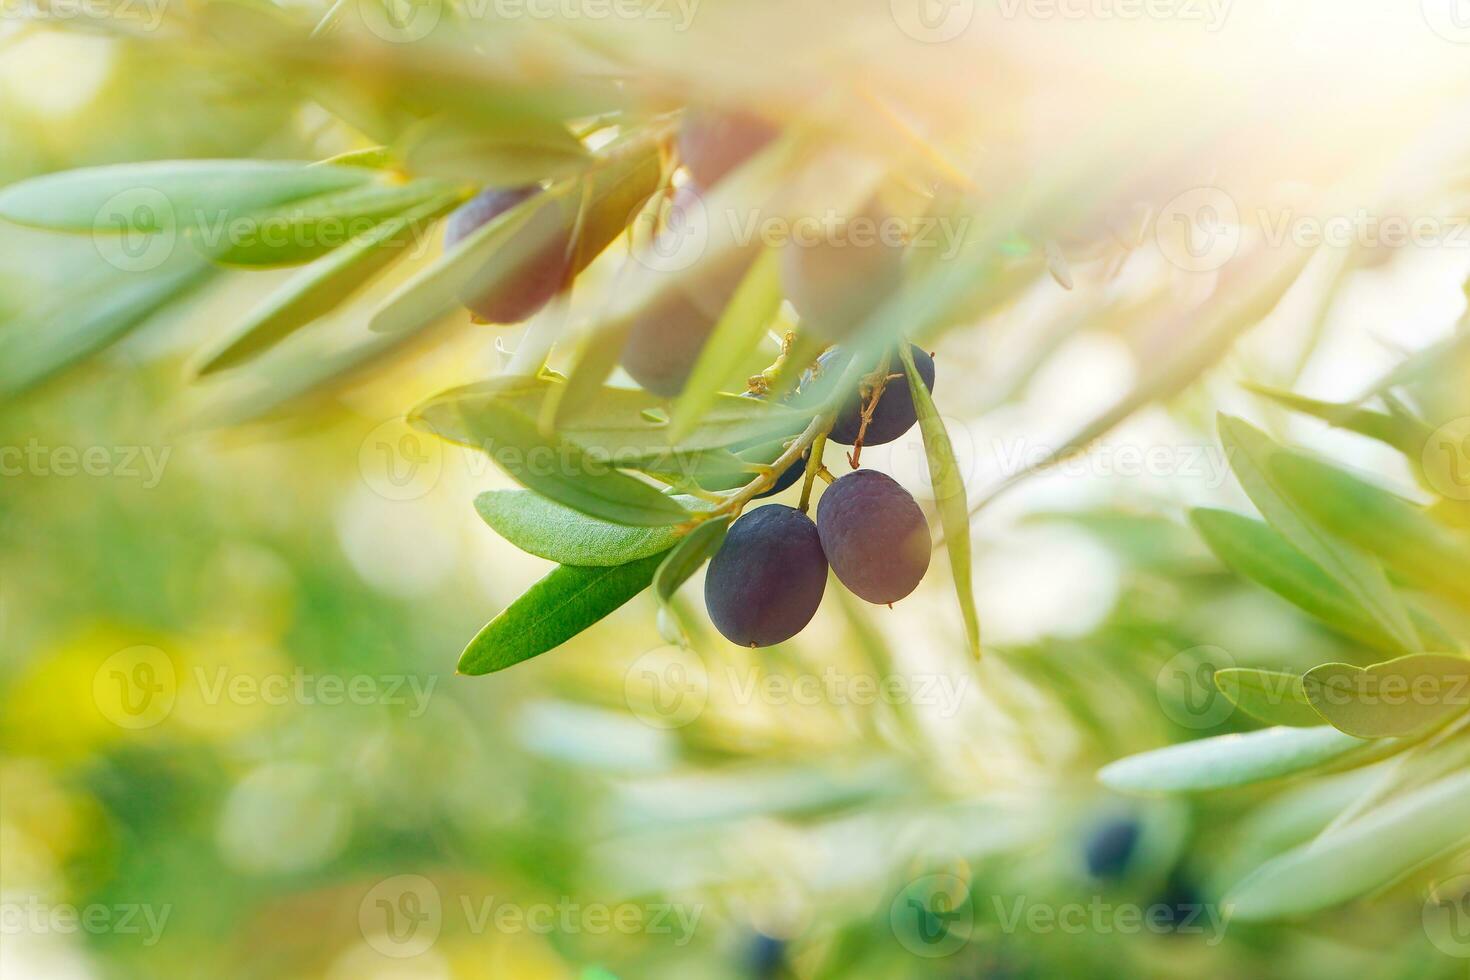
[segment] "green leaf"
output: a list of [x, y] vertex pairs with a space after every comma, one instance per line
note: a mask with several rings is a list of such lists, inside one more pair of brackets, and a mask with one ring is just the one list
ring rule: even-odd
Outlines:
[[[1231, 569], [1272, 591], [1344, 635], [1390, 652], [1408, 652], [1357, 603], [1345, 588], [1265, 523], [1227, 511], [1205, 508], [1191, 511], [1191, 520], [1213, 553]], [[1420, 610], [1410, 609], [1421, 638], [1443, 637], [1443, 632]]]
[[1392, 414], [1370, 410], [1353, 403], [1336, 403], [1317, 400], [1262, 384], [1246, 383], [1244, 387], [1285, 407], [1317, 418], [1334, 426], [1384, 443], [1406, 453], [1417, 456], [1430, 434], [1429, 428], [1414, 419], [1401, 414]]
[[293, 276], [226, 337], [200, 355], [195, 370], [201, 376], [239, 364], [263, 352], [337, 306], [394, 261], [408, 253], [417, 236], [426, 230], [426, 224], [446, 213], [459, 199], [454, 196], [443, 196], [380, 223], [368, 232]]
[[624, 565], [597, 567], [559, 566], [527, 591], [481, 630], [462, 653], [457, 669], [460, 674], [479, 675], [502, 670], [560, 646], [628, 602], [650, 584], [663, 556], [656, 554]]
[[1343, 470], [1302, 454], [1282, 451], [1271, 462], [1278, 482], [1298, 505], [1329, 531], [1378, 557], [1417, 586], [1470, 601], [1470, 539], [1442, 527], [1416, 505], [1395, 494], [1375, 486]]
[[[616, 460], [619, 466], [633, 467], [646, 462], [665, 467], [680, 465], [679, 455], [700, 453], [744, 443], [767, 442], [796, 436], [810, 423], [811, 413], [758, 400], [720, 393], [700, 423], [676, 442], [662, 410], [664, 402], [639, 389], [602, 387], [587, 408], [559, 417], [556, 430], [563, 438], [604, 459]], [[440, 393], [414, 411], [432, 421], [446, 438], [475, 443], [481, 437], [470, 427], [483, 414], [510, 410], [539, 423], [548, 400], [553, 400], [566, 383], [546, 377], [506, 376]]]
[[719, 392], [730, 388], [733, 382], [740, 380], [740, 368], [748, 352], [758, 345], [779, 310], [783, 296], [775, 249], [766, 249], [755, 261], [742, 280], [702, 349], [682, 392], [672, 410], [672, 440], [677, 441], [694, 429]]
[[[624, 564], [667, 551], [680, 541], [680, 534], [672, 527], [640, 528], [603, 521], [566, 507], [526, 490], [498, 490], [482, 493], [475, 501], [476, 510], [486, 523], [509, 542], [527, 553], [566, 565], [603, 567]], [[696, 508], [702, 505], [688, 498], [681, 498]]]
[[544, 438], [533, 420], [507, 401], [490, 399], [482, 403], [472, 417], [457, 413], [462, 406], [455, 403], [435, 403], [409, 417], [416, 427], [483, 452], [522, 485], [554, 501], [591, 516], [624, 525], [660, 527], [682, 523], [691, 513], [655, 488], [617, 470], [617, 459], [590, 452], [560, 437]]
[[1304, 692], [1302, 679], [1299, 675], [1278, 671], [1244, 668], [1228, 668], [1215, 673], [1215, 681], [1220, 691], [1235, 704], [1253, 717], [1268, 724], [1293, 727], [1319, 727], [1324, 719], [1314, 709]]
[[1421, 654], [1374, 665], [1365, 669], [1342, 663], [1324, 664], [1309, 671], [1303, 679], [1304, 693], [1318, 713], [1340, 731], [1357, 737], [1370, 739], [1409, 736], [1435, 728], [1470, 709], [1470, 659], [1439, 654]]
[[1470, 845], [1470, 773], [1462, 772], [1392, 801], [1260, 867], [1226, 895], [1225, 904], [1234, 920], [1260, 921], [1304, 914], [1327, 908], [1389, 885], [1437, 858]]
[[569, 176], [585, 165], [590, 156], [585, 146], [560, 123], [527, 117], [499, 130], [468, 124], [467, 120], [440, 117], [422, 124], [405, 135], [402, 156], [409, 172], [496, 187], [516, 187]]
[[1414, 626], [1400, 598], [1393, 590], [1380, 564], [1339, 541], [1312, 520], [1281, 486], [1271, 461], [1282, 449], [1266, 435], [1242, 420], [1221, 414], [1219, 422], [1222, 443], [1241, 484], [1268, 523], [1340, 585], [1372, 616], [1403, 651], [1413, 653], [1419, 642]]
[[922, 433], [931, 480], [945, 536], [945, 544], [950, 560], [952, 574], [964, 622], [968, 644], [972, 655], [978, 657], [981, 651], [979, 619], [974, 600], [969, 511], [963, 478], [942, 419], [916, 368], [909, 343], [900, 343], [898, 347]]
[[17, 395], [115, 342], [205, 281], [212, 269], [206, 263], [192, 258], [146, 274], [126, 273], [106, 279], [98, 288], [75, 295], [62, 295], [55, 301], [9, 324], [0, 333], [0, 398]]
[[222, 265], [254, 268], [295, 265], [314, 260], [374, 233], [383, 221], [433, 199], [440, 201], [453, 192], [442, 181], [417, 181], [407, 184], [373, 183], [254, 211], [243, 215], [226, 215], [218, 222], [195, 229], [194, 242], [205, 256]]
[[1122, 759], [1101, 769], [1099, 779], [1111, 789], [1130, 792], [1195, 792], [1243, 786], [1348, 763], [1360, 764], [1381, 757], [1372, 747], [1384, 743], [1366, 743], [1326, 725], [1313, 728], [1274, 728], [1243, 734], [1227, 735], [1180, 744]]
[[223, 213], [240, 214], [304, 198], [346, 190], [374, 179], [373, 172], [362, 168], [308, 165], [304, 163], [227, 160], [223, 161], [176, 161], [118, 165], [68, 171], [23, 181], [0, 190], [0, 217], [17, 223], [55, 230], [87, 233], [105, 231], [155, 232], [173, 228], [199, 228]]
[[703, 521], [670, 551], [656, 573], [653, 581], [655, 593], [661, 604], [667, 604], [681, 586], [707, 561], [720, 549], [730, 524], [729, 518], [724, 516]]

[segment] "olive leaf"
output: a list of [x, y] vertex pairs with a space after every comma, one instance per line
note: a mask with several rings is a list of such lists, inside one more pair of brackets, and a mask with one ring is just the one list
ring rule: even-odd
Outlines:
[[1253, 717], [1268, 724], [1293, 727], [1319, 727], [1324, 719], [1314, 708], [1304, 692], [1302, 676], [1279, 671], [1245, 668], [1228, 668], [1216, 672], [1215, 681], [1218, 688], [1229, 700]]
[[[1191, 510], [1190, 520], [1213, 553], [1231, 569], [1281, 596], [1341, 634], [1389, 652], [1402, 653], [1410, 652], [1384, 630], [1341, 584], [1264, 522], [1231, 512], [1209, 508]], [[1409, 609], [1422, 645], [1418, 647], [1453, 649], [1459, 647], [1429, 615], [1411, 604]]]
[[386, 267], [409, 252], [415, 236], [454, 206], [459, 197], [446, 194], [384, 221], [327, 256], [303, 269], [263, 302], [227, 336], [199, 354], [194, 370], [200, 376], [240, 364], [268, 349], [336, 307]]
[[560, 566], [534, 585], [480, 631], [461, 654], [457, 670], [464, 675], [480, 675], [504, 669], [554, 649], [609, 615], [648, 587], [663, 558], [659, 553], [626, 564], [598, 567]]
[[1328, 531], [1374, 555], [1417, 586], [1470, 602], [1470, 537], [1446, 530], [1412, 502], [1322, 461], [1301, 454], [1282, 451], [1270, 463], [1278, 483], [1300, 508], [1308, 513]]
[[706, 342], [672, 410], [671, 437], [676, 442], [693, 430], [720, 391], [729, 389], [739, 379], [739, 368], [749, 351], [757, 346], [780, 307], [783, 295], [778, 273], [777, 252], [767, 248], [755, 261], [742, 280]]
[[185, 256], [149, 273], [123, 273], [107, 278], [95, 288], [76, 293], [67, 293], [5, 325], [0, 332], [0, 398], [12, 397], [40, 383], [111, 344], [205, 282], [211, 274], [211, 266], [191, 256]]
[[[667, 551], [682, 539], [673, 527], [632, 527], [598, 519], [559, 504], [527, 490], [496, 490], [483, 493], [475, 500], [476, 510], [486, 523], [509, 542], [527, 553], [562, 564], [580, 566], [610, 566], [624, 564]], [[709, 506], [691, 498], [677, 498], [692, 509]]]
[[527, 488], [577, 511], [618, 524], [659, 527], [682, 523], [691, 513], [652, 486], [618, 470], [616, 457], [590, 451], [559, 436], [542, 437], [533, 416], [525, 414], [511, 401], [491, 398], [480, 403], [472, 415], [465, 414], [461, 403], [437, 401], [411, 415], [410, 422], [417, 428], [487, 453], [498, 466]]
[[1287, 408], [1322, 420], [1333, 426], [1371, 438], [1416, 457], [1430, 434], [1429, 428], [1417, 420], [1402, 414], [1388, 413], [1367, 409], [1356, 403], [1335, 403], [1310, 398], [1259, 383], [1246, 383], [1244, 387]]
[[1366, 764], [1392, 753], [1391, 743], [1366, 743], [1326, 725], [1312, 728], [1278, 727], [1244, 734], [1220, 736], [1176, 745], [1124, 758], [1101, 769], [1099, 779], [1111, 789], [1132, 792], [1194, 792], [1238, 787], [1327, 768]]
[[[693, 455], [748, 443], [763, 443], [796, 436], [811, 420], [810, 412], [727, 394], [718, 394], [699, 424], [675, 440], [661, 400], [639, 389], [603, 387], [588, 408], [560, 417], [555, 428], [561, 438], [628, 468], [647, 463], [654, 470], [697, 465], [700, 460]], [[482, 415], [511, 411], [543, 428], [544, 408], [567, 383], [548, 377], [505, 376], [439, 393], [418, 407], [414, 413], [432, 421], [444, 437], [473, 444], [483, 439]], [[702, 461], [715, 466], [722, 457], [710, 457]]]
[[680, 541], [667, 555], [656, 573], [653, 583], [656, 596], [661, 604], [667, 605], [680, 586], [719, 551], [730, 525], [730, 520], [726, 515], [704, 521]]
[[1311, 670], [1302, 679], [1303, 691], [1317, 713], [1340, 731], [1362, 738], [1406, 737], [1437, 727], [1470, 709], [1470, 659], [1439, 654], [1424, 654], [1405, 657], [1363, 668], [1341, 663], [1324, 664]]
[[1220, 438], [1242, 487], [1265, 518], [1286, 539], [1344, 588], [1405, 652], [1415, 651], [1419, 639], [1404, 604], [1393, 590], [1381, 566], [1376, 561], [1340, 541], [1310, 517], [1282, 484], [1271, 463], [1282, 448], [1259, 430], [1240, 419], [1222, 414], [1219, 419]]
[[0, 190], [0, 218], [37, 228], [80, 233], [153, 233], [173, 229], [200, 229], [218, 220], [219, 215], [239, 215], [309, 197], [348, 190], [375, 179], [373, 171], [356, 167], [311, 166], [303, 162], [231, 161], [174, 161], [117, 165], [66, 171], [23, 181]]
[[405, 184], [371, 183], [232, 216], [226, 216], [193, 230], [191, 241], [206, 256], [222, 265], [252, 268], [298, 265], [324, 256], [375, 230], [384, 220], [436, 198], [442, 199], [453, 191], [446, 183], [434, 180], [420, 180]]
[[923, 438], [930, 475], [945, 536], [945, 543], [971, 654], [977, 657], [981, 654], [980, 626], [974, 598], [969, 511], [963, 477], [943, 422], [915, 364], [909, 343], [899, 343], [898, 348]]
[[1435, 858], [1466, 847], [1470, 839], [1470, 775], [1462, 772], [1391, 801], [1353, 821], [1264, 864], [1226, 894], [1224, 902], [1233, 918], [1243, 921], [1257, 921], [1298, 915], [1334, 906], [1369, 891], [1386, 886]]

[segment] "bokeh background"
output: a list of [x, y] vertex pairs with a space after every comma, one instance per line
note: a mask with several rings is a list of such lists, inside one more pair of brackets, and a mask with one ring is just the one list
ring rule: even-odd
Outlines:
[[[189, 352], [260, 295], [276, 272], [223, 279], [95, 361], [4, 404], [0, 417], [0, 975], [18, 978], [539, 978], [1464, 976], [1467, 966], [1427, 940], [1417, 885], [1299, 923], [1226, 926], [1216, 898], [1252, 864], [1310, 837], [1363, 785], [1360, 775], [1192, 801], [1121, 799], [1096, 785], [1096, 768], [1127, 753], [1254, 726], [1187, 683], [1206, 648], [1246, 665], [1302, 668], [1341, 657], [1342, 641], [1214, 561], [1182, 517], [1190, 505], [1246, 507], [1212, 432], [1217, 410], [1243, 413], [1279, 436], [1408, 483], [1402, 460], [1359, 439], [1277, 412], [1238, 386], [1261, 379], [1325, 398], [1350, 398], [1407, 352], [1448, 335], [1463, 312], [1468, 242], [1398, 250], [1355, 265], [1326, 305], [1308, 280], [1214, 369], [1172, 400], [1140, 411], [1084, 458], [1012, 490], [977, 521], [977, 582], [987, 658], [970, 662], [941, 561], [921, 591], [893, 610], [865, 607], [833, 588], [812, 628], [790, 643], [758, 653], [730, 647], [704, 621], [697, 578], [680, 603], [693, 651], [668, 648], [645, 595], [559, 651], [490, 678], [454, 675], [465, 639], [548, 569], [486, 529], [470, 505], [479, 490], [511, 485], [484, 458], [411, 432], [401, 414], [426, 394], [498, 370], [506, 336], [466, 329], [332, 393], [237, 427], [199, 424], [219, 402], [185, 383]], [[1440, 121], [1447, 103], [1463, 113], [1468, 47], [1432, 3], [1394, 16], [1361, 4], [1224, 6], [1220, 28], [1116, 19], [978, 21], [967, 48], [946, 50], [930, 77], [1014, 43], [1008, 66], [952, 76], [936, 100], [1027, 134], [1028, 153], [1081, 154], [1076, 121], [1103, 107], [1159, 144], [1184, 115], [1243, 197], [1282, 159], [1377, 189], [1405, 132], [1429, 146], [1464, 132]], [[147, 28], [5, 5], [0, 23], [0, 183], [98, 163], [189, 157], [321, 158], [354, 145], [320, 108], [185, 43], [162, 48]], [[1045, 276], [1007, 308], [939, 340], [937, 393], [971, 493], [979, 497], [1127, 393], [1147, 369], [1152, 348], [1129, 314], [1162, 283], [1188, 294], [1156, 247], [1079, 265], [1069, 293]], [[92, 241], [0, 225], [0, 321], [48, 297], [107, 282]], [[803, 36], [775, 38], [766, 24], [709, 67], [708, 89], [758, 77], [764, 38], [777, 64]], [[864, 457], [930, 502], [918, 432]], [[866, 39], [909, 19], [898, 3], [853, 18]], [[739, 10], [711, 2], [703, 42], [713, 47]], [[1169, 82], [1189, 96], [1119, 107], [1118, 99]], [[940, 48], [923, 47], [880, 67], [877, 84]], [[800, 25], [835, 24], [845, 12], [807, 4]], [[376, 296], [434, 256], [433, 246], [372, 292]], [[672, 60], [677, 42], [657, 34], [648, 61]], [[330, 328], [361, 325], [352, 306]]]

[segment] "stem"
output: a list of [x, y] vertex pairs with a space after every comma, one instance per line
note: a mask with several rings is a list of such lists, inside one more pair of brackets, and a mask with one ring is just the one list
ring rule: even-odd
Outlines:
[[805, 477], [799, 505], [799, 509], [804, 513], [809, 512], [811, 494], [816, 477], [825, 469], [822, 460], [830, 427], [824, 431], [814, 440], [809, 453], [805, 470]]

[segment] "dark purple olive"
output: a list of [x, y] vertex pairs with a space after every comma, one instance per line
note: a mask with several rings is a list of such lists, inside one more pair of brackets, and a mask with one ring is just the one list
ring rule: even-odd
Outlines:
[[902, 284], [902, 245], [896, 238], [892, 219], [870, 209], [871, 213], [860, 214], [836, 228], [819, 242], [803, 241], [795, 237], [783, 245], [780, 258], [780, 275], [784, 293], [800, 316], [803, 329], [830, 342], [841, 341]]
[[[883, 445], [895, 441], [909, 431], [918, 419], [903, 364], [896, 353], [889, 356], [889, 377], [863, 438], [865, 446]], [[804, 376], [800, 394], [801, 404], [812, 404], [825, 398], [847, 367], [848, 354], [840, 348], [833, 348], [820, 357], [814, 370]], [[829, 440], [841, 445], [854, 445], [861, 428], [864, 399], [856, 388], [841, 402]], [[935, 383], [935, 367], [933, 358], [919, 347], [911, 345], [910, 351], [925, 387], [932, 393]]]
[[874, 470], [860, 469], [840, 478], [825, 491], [818, 506], [817, 526], [822, 547], [837, 578], [855, 595], [873, 604], [892, 604], [908, 596], [922, 580], [930, 562], [931, 540], [926, 518], [913, 497], [891, 478]]
[[781, 643], [797, 635], [813, 619], [825, 591], [828, 566], [816, 527], [808, 516], [786, 505], [770, 504], [748, 512], [733, 524], [707, 572], [705, 583], [705, 602], [712, 623], [728, 640], [742, 646], [763, 647]]
[[739, 111], [690, 110], [684, 118], [677, 139], [680, 160], [697, 183], [706, 188], [711, 188], [728, 173], [767, 145], [778, 133], [777, 128], [759, 116]]
[[[570, 229], [561, 206], [539, 207], [528, 223], [517, 230], [511, 245], [517, 240], [526, 242], [529, 253], [520, 263], [512, 276], [504, 281], [481, 282], [483, 275], [472, 278], [460, 298], [479, 322], [501, 324], [516, 324], [528, 319], [545, 306], [562, 288], [566, 281], [569, 263], [568, 249]], [[477, 194], [452, 214], [446, 223], [445, 248], [450, 248], [483, 226], [541, 191], [538, 185], [511, 189], [489, 189]], [[497, 280], [504, 263], [492, 261], [486, 267]]]
[[636, 311], [622, 354], [622, 365], [631, 377], [649, 392], [667, 397], [674, 397], [680, 393], [716, 323], [702, 311], [678, 288], [661, 290], [647, 305]]

